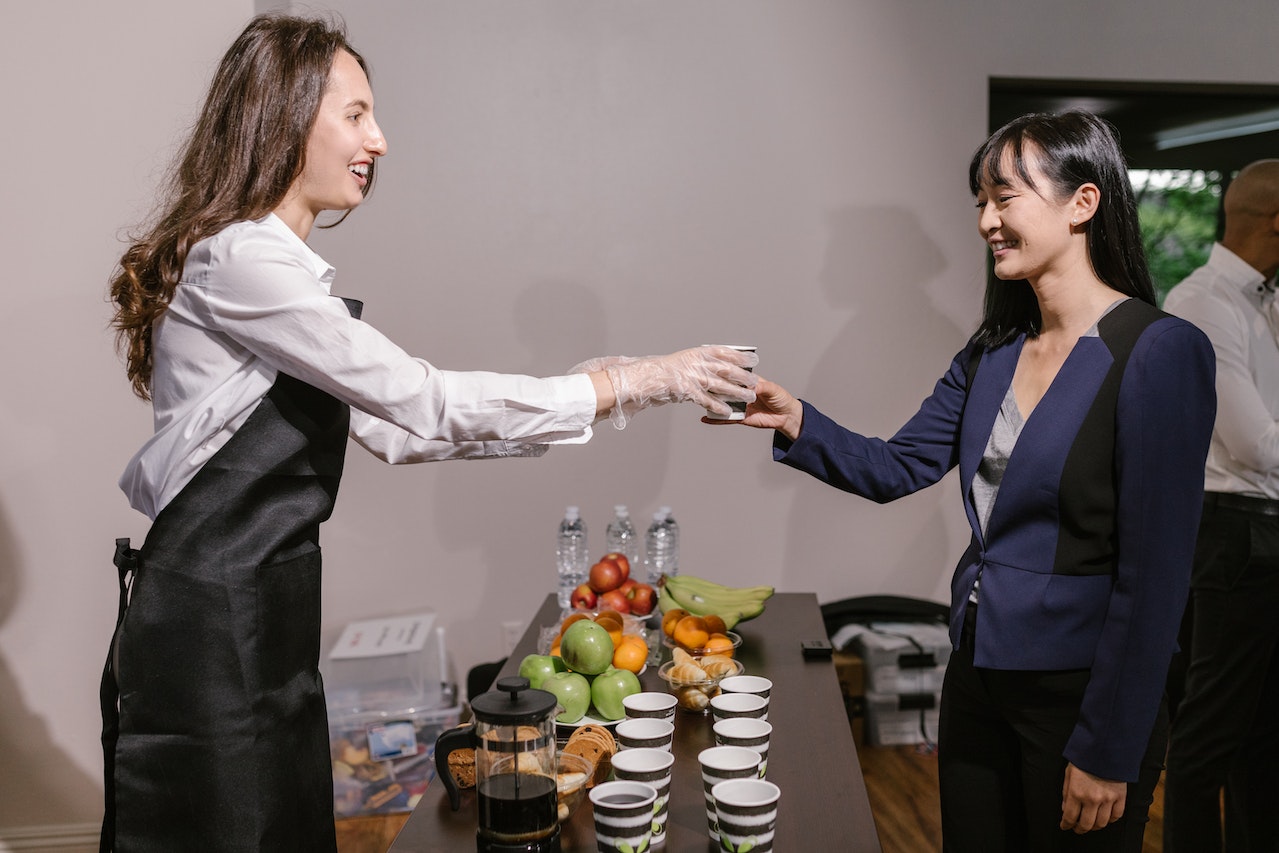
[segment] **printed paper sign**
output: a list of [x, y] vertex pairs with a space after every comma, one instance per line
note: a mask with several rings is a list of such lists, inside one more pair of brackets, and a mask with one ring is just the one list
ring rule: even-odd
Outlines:
[[431, 633], [435, 617], [434, 613], [423, 613], [414, 615], [352, 622], [346, 626], [330, 654], [330, 660], [365, 658], [422, 651]]

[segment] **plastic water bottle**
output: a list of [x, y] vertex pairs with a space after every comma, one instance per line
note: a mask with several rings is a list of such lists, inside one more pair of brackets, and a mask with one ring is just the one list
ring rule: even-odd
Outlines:
[[640, 547], [639, 538], [629, 514], [628, 508], [624, 505], [616, 505], [614, 518], [609, 524], [606, 530], [606, 547], [609, 552], [619, 552], [626, 556], [631, 565], [638, 568], [640, 557]]
[[558, 577], [557, 598], [561, 610], [571, 607], [571, 595], [578, 586], [586, 582], [588, 562], [587, 531], [577, 506], [568, 506], [558, 531], [556, 554]]
[[645, 535], [645, 562], [647, 581], [650, 585], [656, 585], [663, 575], [673, 575], [670, 549], [671, 541], [669, 528], [665, 524], [665, 516], [660, 510], [654, 513], [652, 522]]
[[674, 518], [670, 506], [664, 506], [659, 508], [665, 519], [664, 523], [669, 535], [667, 563], [668, 567], [665, 573], [671, 576], [679, 575], [679, 556], [680, 534], [679, 526]]

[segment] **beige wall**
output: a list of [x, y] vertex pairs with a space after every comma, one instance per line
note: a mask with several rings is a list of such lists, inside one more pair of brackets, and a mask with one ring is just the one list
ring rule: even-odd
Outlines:
[[[336, 291], [366, 300], [366, 317], [409, 350], [442, 366], [553, 374], [592, 354], [659, 352], [712, 340], [758, 344], [762, 372], [861, 430], [887, 435], [909, 416], [976, 323], [983, 267], [963, 171], [985, 128], [987, 77], [1014, 76], [1279, 83], [1272, 53], [1279, 31], [1271, 0], [1179, 1], [1155, 15], [1137, 0], [1059, 4], [976, 0], [961, 4], [889, 0], [660, 2], [347, 0], [334, 3], [373, 68], [379, 118], [391, 144], [373, 199], [344, 225], [311, 241], [339, 270]], [[100, 815], [97, 679], [114, 618], [113, 538], [145, 536], [146, 520], [129, 510], [114, 481], [150, 428], [149, 410], [130, 396], [108, 332], [104, 288], [125, 228], [145, 214], [151, 193], [220, 53], [255, 8], [248, 0], [180, 4], [130, 0], [119, 3], [5, 4], [12, 37], [0, 61], [12, 91], [4, 124], [6, 309], [1, 340], [7, 402], [0, 415], [0, 841], [13, 826], [90, 823]], [[565, 503], [582, 505], [597, 552], [613, 503], [626, 502], [642, 522], [658, 504], [672, 504], [684, 531], [684, 569], [719, 580], [815, 591], [821, 600], [884, 592], [944, 599], [950, 568], [967, 539], [954, 480], [884, 508], [847, 496], [771, 462], [765, 433], [702, 427], [693, 408], [647, 411], [622, 434], [605, 427], [587, 447], [558, 449], [542, 459], [389, 469], [353, 448], [337, 513], [324, 530], [326, 624], [427, 606], [441, 612], [458, 670], [502, 656], [501, 623], [524, 620], [552, 585], [552, 536]]]

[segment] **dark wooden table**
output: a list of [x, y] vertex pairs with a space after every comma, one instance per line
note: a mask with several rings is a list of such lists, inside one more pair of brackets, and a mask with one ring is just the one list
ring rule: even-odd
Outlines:
[[[801, 654], [801, 641], [826, 638], [816, 596], [808, 593], [777, 593], [769, 602], [763, 615], [734, 629], [744, 637], [738, 655], [748, 674], [764, 675], [774, 681], [769, 718], [773, 725], [767, 777], [781, 788], [775, 848], [781, 852], [836, 851], [843, 853], [880, 853], [881, 849], [833, 664], [829, 661], [807, 661]], [[677, 853], [719, 850], [708, 834], [697, 753], [714, 744], [711, 717], [678, 711], [673, 749], [676, 754], [665, 850]], [[442, 785], [432, 784], [390, 848], [391, 853], [414, 853], [474, 851], [477, 811], [474, 791], [464, 791], [460, 810], [453, 813]], [[500, 676], [516, 674], [522, 657], [535, 651], [539, 628], [558, 624], [559, 612], [554, 595], [549, 595], [510, 656]], [[596, 853], [590, 801], [584, 801], [561, 831], [562, 853]], [[640, 677], [645, 690], [666, 690], [653, 665]]]

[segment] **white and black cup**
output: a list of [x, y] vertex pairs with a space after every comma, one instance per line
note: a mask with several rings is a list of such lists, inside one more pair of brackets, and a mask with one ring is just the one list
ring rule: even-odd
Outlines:
[[711, 839], [719, 842], [716, 808], [712, 793], [714, 786], [722, 782], [734, 779], [758, 780], [761, 757], [758, 752], [743, 747], [729, 746], [717, 746], [702, 750], [697, 756], [702, 775], [708, 830]]
[[676, 712], [677, 702], [677, 697], [671, 693], [650, 691], [645, 691], [624, 697], [623, 704], [625, 715], [628, 719], [653, 718], [673, 721]]
[[766, 775], [772, 725], [768, 721], [756, 718], [739, 717], [725, 719], [715, 723], [713, 728], [716, 744], [723, 746], [735, 746], [744, 747], [758, 752], [761, 757], [759, 777], [764, 779]]
[[651, 844], [653, 807], [657, 794], [655, 787], [645, 783], [632, 781], [610, 781], [595, 786], [588, 795], [593, 807], [598, 853], [630, 853], [648, 848]]
[[766, 677], [754, 675], [735, 675], [724, 678], [719, 684], [722, 693], [736, 693], [756, 695], [767, 699], [771, 697], [772, 681]]
[[650, 748], [671, 751], [673, 738], [674, 724], [669, 720], [654, 718], [633, 718], [621, 720], [614, 729], [619, 751], [638, 748]]
[[768, 853], [773, 850], [773, 846], [780, 790], [775, 784], [762, 780], [738, 779], [715, 784], [712, 792], [716, 808], [720, 849], [732, 851], [749, 850], [753, 853]]
[[752, 694], [738, 693], [722, 693], [710, 699], [710, 708], [715, 722], [725, 719], [743, 717], [757, 718], [767, 720], [768, 716], [769, 702], [768, 698]]
[[[709, 419], [717, 421], [738, 421], [746, 419], [746, 402], [727, 400], [726, 403], [732, 410], [728, 416], [724, 416], [707, 409], [706, 414]], [[749, 345], [709, 345], [705, 344], [702, 346], [722, 346], [742, 352], [757, 352], [757, 347]], [[745, 368], [749, 371], [753, 372], [753, 368]]]
[[666, 837], [666, 824], [669, 813], [669, 798], [675, 757], [672, 752], [646, 748], [638, 748], [620, 751], [613, 756], [611, 767], [616, 780], [642, 782], [652, 786], [657, 793], [652, 812], [652, 834], [651, 847], [664, 845]]

